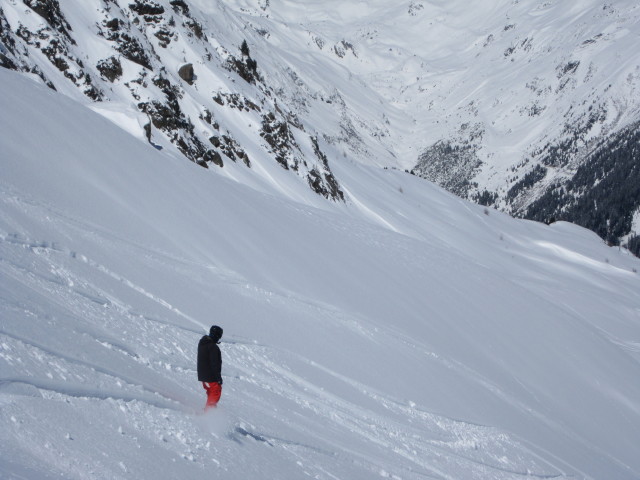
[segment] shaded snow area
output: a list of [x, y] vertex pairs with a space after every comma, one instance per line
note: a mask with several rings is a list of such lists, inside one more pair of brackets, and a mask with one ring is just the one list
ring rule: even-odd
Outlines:
[[[345, 193], [346, 203], [319, 200], [297, 179], [259, 190], [151, 147], [87, 108], [23, 75], [0, 70], [0, 477], [10, 479], [309, 478], [328, 479], [510, 479], [529, 478], [632, 479], [640, 476], [640, 284], [638, 259], [603, 244], [593, 233], [563, 222], [550, 226], [518, 220], [460, 200], [419, 178], [397, 171], [372, 168], [344, 159], [331, 166]], [[213, 323], [223, 326], [223, 394], [218, 410], [202, 415], [205, 393], [196, 378], [195, 359], [197, 341]]]

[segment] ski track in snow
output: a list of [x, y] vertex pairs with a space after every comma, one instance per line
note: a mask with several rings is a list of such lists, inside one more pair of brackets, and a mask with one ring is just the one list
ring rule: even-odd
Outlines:
[[[477, 453], [481, 446], [519, 451], [518, 455], [532, 456], [514, 440], [492, 428], [455, 421], [416, 410], [337, 373], [307, 360], [299, 355], [246, 341], [225, 344], [226, 368], [235, 381], [232, 389], [230, 402], [243, 400], [241, 392], [256, 389], [253, 393], [255, 400], [273, 395], [300, 415], [312, 415], [316, 427], [330, 425], [330, 435], [317, 435], [318, 446], [279, 437], [241, 426], [232, 426], [226, 437], [234, 443], [254, 440], [285, 451], [279, 455], [305, 457], [295, 453], [301, 449], [325, 456], [355, 459], [369, 472], [384, 472], [390, 466], [372, 455], [336, 441], [334, 437], [349, 436], [400, 458], [400, 477], [453, 479], [447, 469], [477, 472], [497, 478], [529, 477], [538, 478], [555, 478], [563, 474], [550, 464], [521, 470], [510, 468], [507, 460]], [[70, 261], [84, 263], [93, 271], [115, 280], [125, 287], [159, 305], [167, 317], [179, 317], [195, 323], [168, 302], [78, 252], [74, 252], [57, 242], [27, 240], [16, 234], [3, 234], [0, 261], [4, 275], [11, 275], [28, 290], [47, 292], [49, 300], [57, 305], [66, 319], [75, 319], [82, 324], [80, 317], [96, 310], [110, 309], [123, 318], [153, 325], [157, 323], [171, 330], [178, 329], [188, 334], [200, 333], [193, 329], [152, 317], [132, 314], [132, 307], [97, 285], [94, 280], [78, 277], [66, 264]], [[30, 395], [37, 391], [42, 398], [66, 402], [100, 400], [110, 400], [115, 405], [137, 403], [183, 415], [193, 409], [195, 402], [184, 404], [150, 385], [115, 369], [110, 369], [32, 340], [3, 328], [0, 333], [4, 345], [10, 341], [13, 350], [24, 353], [15, 358], [3, 348], [3, 355], [13, 359], [28, 356], [39, 358], [51, 368], [78, 373], [85, 371], [83, 382], [75, 382], [67, 378], [42, 378], [25, 375], [0, 377], [0, 392], [25, 390]], [[411, 418], [417, 425], [407, 425], [344, 400], [327, 392], [282, 366], [301, 362], [333, 376], [351, 388], [361, 392], [393, 414], [394, 419]], [[364, 327], [351, 319], [339, 320], [339, 312], [306, 299], [299, 299], [288, 295], [273, 297], [301, 309], [327, 310], [321, 315], [338, 323], [350, 323], [349, 328], [362, 335], [371, 336]], [[140, 361], [139, 355], [127, 343], [109, 340], [96, 333], [82, 332], [113, 352], [122, 362]], [[173, 269], [189, 268], [187, 264], [171, 257], [156, 255], [147, 259]], [[112, 238], [111, 247], [122, 252], [131, 247]], [[173, 364], [171, 370], [193, 375], [193, 370]], [[19, 307], [3, 300], [3, 310]], [[91, 387], [85, 383], [89, 379], [98, 380], [99, 385]], [[198, 443], [196, 438], [188, 437], [187, 444]], [[380, 337], [392, 336], [391, 332], [379, 332]], [[183, 417], [187, 424], [198, 418]], [[256, 371], [260, 372], [260, 381], [253, 376]], [[182, 364], [187, 365], [190, 358], [183, 358]], [[29, 312], [37, 317], [42, 312]], [[44, 264], [34, 268], [34, 263]], [[247, 286], [236, 285], [241, 290]]]
[[[465, 203], [402, 172], [384, 172], [344, 163], [337, 170], [360, 205], [327, 204], [322, 209], [256, 191], [185, 163], [174, 163], [61, 96], [29, 85], [27, 79], [0, 72], [19, 98], [36, 96], [39, 115], [0, 117], [3, 147], [10, 147], [0, 191], [0, 477], [104, 479], [135, 478], [314, 478], [329, 479], [414, 478], [500, 480], [526, 478], [634, 478], [634, 441], [640, 424], [637, 345], [640, 341], [637, 260], [607, 247], [584, 230], [562, 224], [551, 227], [516, 220]], [[224, 386], [221, 404], [214, 412], [200, 414], [206, 396], [194, 372], [197, 341], [213, 322], [223, 325]], [[50, 136], [51, 159], [40, 163], [31, 143], [15, 145], [11, 139], [29, 126], [40, 136], [60, 126], [74, 138]], [[92, 132], [100, 130], [111, 149], [108, 159], [96, 154]], [[68, 111], [74, 123], [50, 122], [57, 110]], [[7, 96], [0, 96], [0, 107], [20, 111]], [[110, 185], [104, 178], [114, 171], [127, 172]], [[82, 194], [87, 184], [100, 184], [107, 194], [90, 189]]]
[[[292, 361], [306, 363], [329, 374], [364, 394], [394, 414], [395, 418], [407, 417], [419, 423], [415, 426], [398, 423], [326, 392], [281, 366], [282, 360], [294, 354], [249, 342], [234, 341], [225, 350], [228, 368], [240, 383], [248, 383], [263, 392], [254, 398], [262, 398], [267, 393], [318, 418], [317, 424], [332, 424], [332, 430], [344, 430], [351, 436], [385, 451], [390, 451], [407, 462], [401, 462], [402, 475], [415, 475], [421, 477], [454, 479], [445, 472], [453, 470], [476, 472], [496, 478], [530, 477], [537, 478], [556, 478], [563, 475], [560, 469], [544, 462], [536, 470], [508, 468], [506, 458], [478, 455], [479, 444], [492, 449], [519, 450], [518, 442], [491, 428], [454, 421], [410, 408], [398, 401], [369, 390], [362, 384], [294, 355]], [[2, 239], [3, 253], [0, 259], [5, 274], [13, 276], [27, 289], [48, 292], [49, 300], [57, 305], [67, 317], [79, 319], [80, 315], [107, 308], [126, 319], [154, 324], [192, 334], [199, 331], [156, 318], [132, 313], [132, 307], [89, 280], [76, 276], [65, 264], [69, 261], [78, 261], [160, 306], [166, 316], [183, 318], [192, 323], [197, 323], [166, 301], [80, 253], [62, 247], [59, 242], [21, 240], [18, 234], [5, 234]], [[92, 375], [107, 376], [118, 388], [90, 387], [80, 383], [24, 376], [0, 378], [0, 392], [12, 384], [28, 385], [39, 391], [45, 398], [111, 400], [121, 403], [138, 402], [164, 410], [185, 411], [186, 406], [123, 373], [75, 357], [4, 329], [0, 333], [5, 341], [11, 341], [16, 350], [29, 350], [31, 355], [38, 357], [47, 356], [47, 365], [64, 364], [66, 370], [90, 370]], [[301, 448], [325, 455], [356, 458], [371, 471], [385, 472], [385, 464], [352, 448], [336, 445], [333, 436], [318, 436], [323, 448], [252, 431], [239, 426], [228, 432], [228, 437], [237, 443], [239, 435], [290, 452]], [[339, 323], [349, 322], [353, 331], [371, 337], [363, 326], [351, 319], [340, 320], [338, 312], [309, 300], [296, 298], [289, 294], [271, 298], [303, 309], [326, 310], [321, 316]], [[105, 340], [96, 335], [94, 340], [129, 360], [139, 361], [139, 356], [123, 342]], [[147, 257], [148, 262], [162, 262], [164, 266], [173, 269], [185, 268], [185, 263], [170, 256]], [[425, 348], [388, 330], [379, 333], [379, 337], [394, 338], [414, 349]], [[115, 239], [110, 239], [110, 247], [122, 252], [132, 247]], [[253, 294], [272, 296], [273, 292], [252, 288]], [[470, 378], [482, 382], [477, 372], [466, 372]], [[262, 372], [260, 381], [253, 380], [255, 371]], [[534, 457], [526, 449], [517, 456]], [[44, 263], [44, 268], [34, 268], [34, 263]], [[235, 385], [232, 391], [249, 390]], [[192, 375], [194, 371], [182, 367], [182, 371]], [[129, 389], [140, 390], [138, 394], [128, 393]], [[237, 284], [234, 288], [242, 290], [247, 287]], [[429, 432], [434, 438], [425, 438], [425, 432]], [[446, 362], [450, 368], [462, 368]], [[5, 303], [2, 308], [17, 306]], [[32, 259], [24, 261], [25, 254]]]
[[[291, 355], [264, 346], [235, 343], [226, 350], [229, 368], [241, 382], [249, 383], [320, 418], [322, 423], [330, 422], [334, 429], [339, 426], [360, 440], [406, 459], [403, 475], [412, 474], [434, 478], [456, 478], [444, 472], [454, 464], [457, 469], [482, 472], [496, 478], [502, 475], [541, 478], [556, 478], [563, 473], [537, 473], [528, 469], [520, 471], [500, 465], [500, 460], [507, 464], [504, 459], [473, 457], [480, 444], [496, 442], [503, 448], [518, 448], [516, 442], [490, 428], [449, 420], [402, 406], [400, 402], [366, 390], [364, 386], [331, 371], [327, 372], [353, 388], [359, 390], [398, 416], [409, 417], [423, 424], [416, 427], [398, 424], [327, 393], [270, 359]], [[169, 303], [155, 296], [133, 282], [80, 254], [61, 247], [58, 242], [28, 241], [10, 234], [2, 238], [3, 246], [27, 252], [47, 264], [47, 269], [21, 268], [22, 263], [9, 260], [12, 256], [3, 254], [1, 258], [5, 273], [23, 277], [21, 281], [25, 287], [35, 289], [34, 282], [51, 294], [50, 299], [71, 317], [99, 308], [111, 308], [133, 320], [130, 307], [90, 282], [73, 275], [63, 264], [70, 259], [86, 263], [91, 269], [111, 278], [162, 307], [167, 313], [193, 321]], [[30, 350], [32, 355], [53, 357], [47, 364], [70, 364], [88, 369], [95, 375], [102, 374], [117, 382], [117, 388], [93, 387], [62, 380], [22, 377], [4, 377], [0, 379], [0, 392], [11, 384], [23, 384], [35, 388], [43, 395], [51, 397], [141, 402], [157, 408], [183, 411], [185, 406], [178, 405], [149, 386], [137, 382], [126, 375], [74, 357], [4, 330], [0, 331], [6, 342], [10, 338], [16, 348]], [[228, 433], [230, 438], [237, 440], [236, 434], [288, 450], [302, 448], [326, 455], [348, 455], [359, 459], [370, 470], [384, 471], [385, 464], [346, 446], [337, 451], [249, 431], [240, 426]], [[130, 348], [95, 339], [116, 348], [116, 352], [134, 360], [138, 357]], [[280, 300], [299, 304], [299, 308], [323, 308], [308, 301], [288, 297]], [[182, 327], [148, 317], [143, 317], [146, 321], [159, 322], [171, 329]], [[162, 257], [164, 264], [175, 268], [176, 258]], [[436, 438], [424, 439], [424, 432], [440, 431]], [[260, 382], [253, 380], [251, 374], [256, 371], [262, 372]], [[140, 394], [122, 393], [130, 388], [141, 390]], [[126, 251], [127, 245], [118, 242], [117, 251]], [[321, 441], [331, 444], [332, 438], [320, 437]], [[445, 457], [445, 466], [433, 467]], [[354, 323], [355, 330], [362, 333], [364, 328]], [[327, 312], [326, 318], [335, 318], [334, 312]], [[555, 469], [550, 464], [545, 469]]]

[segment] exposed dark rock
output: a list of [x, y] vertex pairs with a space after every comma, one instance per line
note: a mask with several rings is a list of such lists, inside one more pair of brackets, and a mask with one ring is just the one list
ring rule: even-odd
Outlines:
[[179, 76], [186, 82], [190, 85], [193, 85], [195, 77], [193, 66], [190, 62], [181, 66], [178, 71]]
[[152, 124], [150, 120], [149, 122], [144, 125], [145, 137], [146, 137], [148, 142], [151, 143], [152, 129]]
[[243, 111], [250, 111], [261, 112], [261, 107], [252, 101], [248, 99], [242, 95], [237, 93], [218, 93], [213, 97], [212, 97], [215, 102], [222, 106], [227, 106]]
[[12, 58], [15, 54], [15, 40], [12, 34], [10, 26], [5, 16], [3, 9], [0, 7], [0, 67], [1, 67], [13, 70], [18, 70], [19, 68], [18, 64]]
[[115, 18], [112, 19], [107, 21], [105, 21], [104, 25], [110, 30], [113, 32], [119, 31], [120, 27], [120, 23], [119, 19]]
[[207, 39], [202, 26], [197, 20], [191, 18], [185, 22], [185, 26], [189, 28], [198, 39], [206, 41]]
[[18, 66], [9, 58], [2, 53], [0, 51], [0, 67], [1, 67], [12, 70], [17, 70]]
[[357, 57], [353, 44], [344, 40], [342, 40], [342, 41], [335, 45], [334, 47], [334, 51], [337, 56], [341, 58], [344, 58], [347, 52], [347, 51], [351, 51], [352, 54], [356, 57]]
[[322, 178], [319, 172], [314, 168], [309, 173], [307, 177], [310, 186], [316, 193], [320, 194], [324, 194]]
[[15, 53], [15, 41], [11, 33], [11, 28], [5, 16], [4, 12], [2, 8], [0, 8], [0, 54], [3, 48], [7, 50], [12, 53]]
[[169, 105], [156, 101], [152, 101], [150, 102], [144, 102], [138, 105], [139, 109], [150, 116], [153, 126], [167, 133], [188, 127], [186, 119], [180, 110], [177, 111]]
[[103, 77], [113, 83], [116, 80], [122, 76], [123, 72], [122, 66], [120, 62], [116, 57], [113, 56], [106, 59], [99, 61], [97, 65], [97, 69]]
[[23, 0], [23, 3], [32, 9], [36, 13], [46, 20], [51, 27], [65, 36], [72, 44], [76, 44], [75, 40], [70, 35], [71, 27], [60, 10], [60, 6], [58, 0]]
[[117, 51], [121, 53], [127, 59], [144, 67], [149, 70], [152, 70], [151, 62], [146, 52], [138, 40], [126, 34], [122, 34], [118, 42]]
[[249, 58], [245, 59], [237, 59], [236, 57], [230, 56], [225, 65], [227, 69], [234, 71], [243, 79], [248, 83], [255, 84], [260, 78], [257, 69], [257, 64], [254, 60]]
[[324, 175], [321, 175], [317, 169], [312, 169], [309, 173], [307, 179], [312, 189], [317, 193], [329, 199], [344, 201], [344, 195], [340, 188], [336, 179], [330, 170], [328, 160], [326, 156], [321, 150], [316, 137], [311, 137], [311, 139], [315, 155], [320, 159], [325, 169]]
[[172, 142], [176, 143], [180, 136], [180, 132], [189, 131], [193, 128], [181, 110], [179, 104], [176, 99], [172, 98], [165, 103], [156, 100], [148, 102], [142, 102], [138, 104], [138, 108], [149, 116], [154, 127], [166, 133]]
[[140, 102], [137, 107], [149, 116], [154, 127], [165, 133], [171, 142], [175, 144], [182, 154], [194, 162], [204, 167], [211, 163], [222, 166], [222, 161], [217, 152], [206, 148], [195, 132], [194, 126], [181, 110], [179, 102], [180, 90], [161, 74], [151, 80], [165, 95], [166, 99], [165, 103], [156, 100], [147, 102]]
[[169, 30], [165, 28], [161, 28], [161, 29], [155, 32], [154, 35], [159, 40], [159, 44], [162, 48], [166, 48], [170, 43], [173, 37], [173, 33]]
[[277, 120], [274, 113], [270, 112], [263, 116], [261, 135], [271, 148], [272, 152], [275, 156], [276, 161], [285, 169], [293, 168], [296, 171], [298, 167], [298, 160], [290, 166], [288, 159], [292, 157], [291, 152], [292, 148], [297, 148], [297, 144], [286, 122]]
[[[102, 92], [94, 86], [90, 75], [84, 71], [84, 66], [82, 61], [71, 54], [68, 49], [70, 41], [64, 38], [58, 33], [53, 31], [48, 27], [42, 29], [35, 33], [30, 32], [24, 25], [21, 25], [16, 32], [17, 36], [24, 40], [27, 44], [39, 49], [60, 72], [68, 79], [81, 89], [83, 93], [93, 100], [98, 101], [103, 98]], [[27, 71], [31, 71], [38, 74], [48, 85], [53, 88], [53, 84], [45, 77], [40, 68], [36, 65], [30, 66], [24, 65], [21, 69]], [[75, 64], [78, 68], [71, 68]]]
[[262, 80], [257, 70], [257, 62], [251, 58], [249, 49], [245, 41], [242, 42], [241, 49], [242, 58], [241, 59], [231, 56], [227, 59], [225, 66], [228, 69], [235, 72], [248, 83], [253, 84]]
[[56, 68], [62, 72], [64, 72], [69, 69], [69, 65], [65, 59], [68, 58], [69, 54], [64, 44], [58, 40], [54, 38], [47, 45], [41, 49], [42, 51]]
[[[220, 127], [213, 114], [218, 112], [218, 106], [248, 113], [247, 120], [255, 124], [256, 117], [253, 113], [259, 113], [263, 122], [262, 134], [265, 148], [270, 149], [283, 168], [296, 172], [317, 193], [331, 199], [343, 199], [343, 193], [329, 168], [328, 159], [320, 149], [317, 139], [312, 139], [317, 159], [304, 157], [311, 152], [305, 138], [305, 149], [301, 150], [295, 139], [305, 135], [303, 122], [293, 112], [275, 105], [272, 113], [266, 114], [264, 108], [278, 94], [265, 84], [245, 40], [233, 57], [219, 49], [218, 55], [227, 55], [225, 67], [235, 72], [248, 83], [258, 85], [251, 99], [240, 93], [219, 93], [212, 98], [218, 105], [209, 101], [200, 107], [200, 121], [197, 128], [183, 111], [182, 98], [185, 93], [181, 81], [168, 76], [161, 59], [163, 52], [159, 47], [169, 47], [181, 34], [189, 35], [188, 43], [202, 45], [194, 39], [206, 40], [204, 25], [192, 17], [187, 0], [102, 0], [96, 12], [100, 17], [90, 27], [98, 30], [98, 41], [112, 51], [99, 60], [81, 46], [74, 49], [71, 26], [63, 16], [63, 9], [73, 8], [58, 0], [19, 0], [34, 10], [22, 9], [41, 25], [39, 31], [31, 31], [23, 24], [14, 32], [6, 20], [0, 5], [0, 66], [37, 73], [53, 88], [42, 72], [41, 66], [59, 83], [64, 76], [70, 80], [92, 100], [99, 101], [104, 95], [96, 86], [118, 83], [129, 90], [138, 107], [148, 118], [142, 128], [148, 142], [158, 148], [154, 143], [159, 135], [173, 144], [185, 157], [205, 168], [215, 165], [221, 167], [228, 161], [241, 162], [251, 168], [251, 161], [247, 153], [228, 130]], [[193, 63], [181, 65], [177, 72], [181, 80], [193, 85], [197, 78]], [[38, 53], [30, 58], [35, 49], [41, 51], [57, 69], [42, 65], [43, 57]], [[205, 44], [201, 58], [214, 60], [209, 46]], [[119, 87], [105, 89], [119, 97]], [[215, 134], [207, 140], [206, 130]], [[172, 28], [181, 23], [187, 29]], [[145, 68], [134, 68], [130, 61]], [[268, 0], [261, 0], [261, 4], [268, 5]], [[300, 79], [299, 88], [305, 87]], [[91, 61], [96, 62], [92, 69]]]
[[127, 24], [117, 18], [104, 19], [102, 24], [107, 30], [103, 33], [106, 39], [115, 43], [114, 48], [125, 58], [144, 67], [149, 70], [152, 70], [151, 61], [144, 47], [137, 38], [127, 31]]
[[556, 68], [558, 78], [561, 78], [566, 75], [570, 75], [575, 73], [580, 65], [580, 61], [571, 61], [566, 64], [560, 65]]
[[15, 41], [11, 33], [11, 29], [7, 21], [2, 8], [0, 8], [0, 67], [1, 67], [13, 70], [18, 70], [18, 65], [8, 56], [14, 53], [15, 49]]
[[314, 168], [308, 172], [307, 178], [309, 185], [316, 193], [325, 197], [325, 198], [344, 201], [343, 193], [340, 189], [335, 177], [331, 174], [326, 174], [322, 175]]
[[251, 163], [249, 158], [245, 151], [240, 148], [236, 148], [236, 153], [246, 166], [250, 168], [251, 167]]
[[222, 135], [221, 140], [222, 140], [221, 147], [222, 150], [225, 155], [232, 160], [235, 161], [239, 159], [243, 161], [247, 167], [251, 167], [251, 163], [249, 158], [245, 151], [241, 147], [230, 135]]
[[129, 8], [133, 11], [139, 15], [161, 15], [165, 12], [164, 7], [157, 3], [153, 1], [149, 0], [135, 0], [134, 3], [129, 4]]
[[208, 150], [203, 157], [206, 162], [215, 164], [216, 165], [223, 168], [224, 164], [221, 155], [217, 152], [213, 150]]
[[182, 0], [171, 0], [170, 4], [174, 10], [178, 13], [185, 15], [189, 14], [189, 8], [187, 4]]
[[328, 160], [326, 156], [321, 150], [318, 143], [317, 137], [311, 137], [311, 140], [314, 151], [314, 154], [322, 161], [323, 165], [327, 168], [329, 167]]
[[95, 101], [101, 101], [103, 98], [103, 94], [98, 88], [94, 86], [91, 77], [88, 73], [86, 73], [80, 77], [83, 78], [85, 85], [83, 92], [86, 96]]
[[181, 98], [180, 88], [177, 86], [172, 84], [169, 79], [161, 75], [157, 75], [159, 76], [154, 77], [152, 81], [163, 93], [167, 97], [168, 102], [172, 104], [172, 108], [177, 111], [179, 108], [178, 99]]
[[39, 66], [35, 65], [27, 69], [29, 72], [39, 76], [47, 86], [51, 89], [55, 91], [57, 91], [54, 84], [52, 83], [42, 71]]
[[208, 124], [211, 125], [213, 121], [213, 117], [211, 112], [206, 107], [201, 114], [200, 117], [200, 118]]

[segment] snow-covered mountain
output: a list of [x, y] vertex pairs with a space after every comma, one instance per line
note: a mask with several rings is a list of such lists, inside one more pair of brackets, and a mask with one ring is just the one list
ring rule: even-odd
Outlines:
[[342, 202], [344, 193], [330, 166], [341, 158], [414, 172], [466, 198], [536, 220], [566, 219], [588, 227], [613, 244], [631, 240], [632, 251], [640, 248], [640, 241], [631, 237], [638, 229], [640, 198], [638, 173], [640, 104], [640, 54], [637, 50], [640, 8], [634, 0], [611, 2], [584, 0], [571, 2], [494, 0], [490, 2], [356, 1], [208, 0], [4, 0], [0, 5], [0, 65], [39, 74], [51, 87], [83, 102], [93, 102], [93, 108], [133, 134], [160, 148], [176, 149], [202, 166], [223, 166], [222, 174], [256, 184], [274, 185], [270, 163], [276, 163], [326, 198]]
[[[638, 216], [638, 6], [633, 2], [414, 1], [154, 0], [0, 0], [0, 103], [0, 478], [297, 478], [504, 479], [527, 478], [638, 479], [640, 468], [637, 440], [640, 429], [640, 262], [626, 251], [606, 246], [594, 233], [562, 221], [551, 225], [514, 219], [493, 209], [469, 203], [418, 177], [434, 180], [460, 196], [540, 220], [570, 218], [588, 226], [613, 244], [637, 228]], [[204, 392], [194, 376], [197, 339], [215, 322], [223, 326], [224, 387], [220, 409], [203, 417]]]
[[[0, 477], [12, 479], [302, 478], [337, 479], [401, 478], [486, 479], [552, 478], [635, 479], [640, 471], [637, 437], [640, 426], [640, 317], [639, 260], [624, 250], [607, 247], [594, 233], [561, 221], [550, 226], [517, 219], [462, 200], [415, 176], [338, 158], [330, 165], [344, 192], [344, 201], [328, 202], [274, 162], [262, 164], [274, 183], [226, 178], [220, 171], [249, 172], [247, 168], [203, 170], [166, 146], [161, 152], [95, 113], [92, 104], [82, 104], [33, 81], [37, 78], [0, 69], [0, 206]], [[218, 410], [200, 416], [205, 394], [195, 376], [196, 342], [212, 323], [223, 325], [223, 397]]]

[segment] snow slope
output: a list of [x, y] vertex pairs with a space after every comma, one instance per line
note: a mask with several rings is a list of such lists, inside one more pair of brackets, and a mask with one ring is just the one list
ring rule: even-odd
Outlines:
[[[346, 159], [331, 165], [345, 192], [346, 203], [323, 202], [292, 176], [251, 186], [182, 160], [168, 150], [159, 151], [89, 109], [22, 75], [0, 69], [0, 202], [0, 477], [5, 478], [275, 478], [399, 478], [492, 479], [543, 478], [634, 479], [640, 471], [637, 440], [640, 429], [640, 261], [622, 251], [606, 247], [593, 233], [563, 222], [549, 226], [520, 220], [465, 202], [418, 178], [397, 171], [374, 169]], [[195, 379], [196, 342], [212, 323], [223, 325], [223, 398], [215, 413], [200, 415], [205, 393]]]

